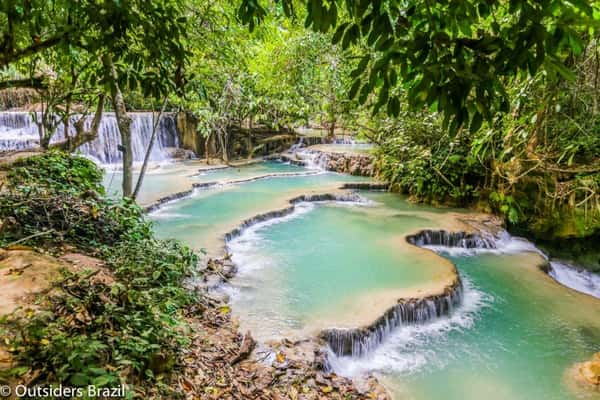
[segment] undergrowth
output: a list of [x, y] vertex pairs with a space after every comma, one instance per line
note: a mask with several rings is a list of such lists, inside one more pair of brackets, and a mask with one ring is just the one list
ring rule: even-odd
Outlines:
[[121, 383], [131, 385], [141, 397], [177, 397], [167, 383], [170, 375], [177, 366], [181, 348], [189, 345], [188, 329], [184, 317], [185, 307], [195, 301], [195, 296], [183, 288], [184, 280], [192, 274], [197, 261], [195, 253], [177, 241], [156, 239], [140, 208], [130, 201], [112, 201], [102, 197], [101, 173], [91, 161], [57, 152], [50, 152], [18, 162], [7, 173], [7, 189], [0, 194], [0, 246], [28, 239], [19, 243], [52, 250], [64, 245], [74, 246], [105, 261], [105, 268], [76, 272], [65, 270], [46, 297], [40, 303], [40, 309], [34, 313], [17, 313], [1, 320], [5, 343], [19, 366], [1, 374], [0, 380], [26, 381], [30, 384], [59, 384], [84, 387], [90, 385], [113, 387]]

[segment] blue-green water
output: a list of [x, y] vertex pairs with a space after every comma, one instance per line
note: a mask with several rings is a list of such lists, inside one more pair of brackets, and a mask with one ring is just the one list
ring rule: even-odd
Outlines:
[[229, 180], [234, 180], [275, 173], [296, 173], [306, 171], [304, 168], [290, 164], [271, 161], [264, 161], [266, 162], [261, 162], [239, 167], [233, 167], [200, 172], [193, 177], [194, 182], [207, 182]]
[[363, 372], [378, 372], [399, 398], [416, 399], [549, 399], [600, 398], [597, 394], [581, 392], [577, 394], [568, 388], [569, 378], [564, 377], [566, 371], [573, 363], [583, 361], [600, 348], [600, 307], [596, 300], [568, 291], [549, 280], [531, 265], [531, 256], [522, 254], [509, 255], [481, 254], [476, 256], [452, 258], [468, 285], [464, 306], [453, 316], [422, 327], [401, 329], [369, 357], [360, 360], [340, 359], [336, 361], [340, 372], [351, 375]]
[[[368, 373], [376, 373], [398, 399], [434, 400], [485, 399], [600, 399], [600, 394], [571, 389], [566, 372], [573, 363], [583, 361], [600, 349], [600, 301], [562, 287], [537, 269], [541, 259], [537, 254], [514, 250], [514, 254], [484, 252], [461, 255], [455, 252], [452, 258], [464, 279], [466, 288], [464, 303], [452, 316], [425, 325], [400, 328], [369, 356], [362, 358], [333, 358], [333, 365], [338, 373], [352, 376]], [[423, 226], [434, 227], [442, 223], [449, 210], [437, 210], [414, 205], [391, 193], [364, 194], [377, 203], [369, 205], [314, 205], [277, 223], [266, 224], [249, 231], [229, 247], [241, 270], [231, 288], [233, 308], [243, 324], [256, 328], [260, 338], [307, 334], [312, 328], [337, 324], [338, 316], [363, 318], [360, 304], [382, 292], [419, 285], [436, 273], [435, 257], [422, 264], [424, 255], [401, 244], [402, 234]], [[222, 235], [249, 216], [285, 206], [287, 199], [303, 192], [324, 192], [354, 178], [335, 174], [323, 174], [315, 176], [275, 178], [200, 191], [194, 197], [180, 201], [153, 215], [160, 236], [178, 238], [197, 248], [222, 246]]]
[[[216, 252], [222, 247], [224, 234], [234, 228], [242, 221], [259, 213], [288, 206], [288, 200], [295, 196], [313, 191], [324, 192], [335, 190], [344, 182], [353, 182], [361, 179], [354, 177], [332, 173], [324, 173], [316, 175], [285, 177], [275, 177], [244, 183], [229, 185], [217, 188], [201, 189], [192, 197], [176, 202], [172, 206], [168, 206], [151, 215], [156, 224], [156, 231], [160, 237], [176, 237], [191, 246], [198, 249], [203, 248]], [[289, 172], [289, 165], [279, 164], [284, 172]], [[230, 179], [237, 179], [235, 174]]]
[[[327, 203], [316, 205], [304, 205], [297, 213], [278, 222], [266, 223], [256, 229], [252, 229], [230, 243], [229, 247], [239, 271], [233, 282], [233, 308], [240, 319], [259, 338], [313, 334], [320, 329], [336, 326], [356, 327], [359, 320], [369, 324], [404, 295], [401, 290], [418, 289], [452, 274], [451, 268], [443, 263], [430, 262], [433, 257], [426, 258], [419, 254], [423, 251], [405, 245], [404, 251], [398, 251], [398, 247], [404, 245], [403, 234], [434, 223], [426, 216], [399, 214], [393, 209], [370, 203], [365, 204]], [[375, 297], [386, 304], [370, 304], [369, 300]]]
[[[240, 167], [232, 167], [201, 171], [200, 168], [206, 168], [205, 164], [195, 161], [186, 161], [156, 166], [151, 166], [145, 175], [141, 189], [137, 199], [138, 203], [144, 205], [151, 203], [171, 193], [189, 190], [194, 183], [221, 181], [243, 179], [275, 173], [296, 173], [306, 171], [300, 167], [283, 163], [268, 161], [255, 163]], [[108, 195], [112, 197], [120, 197], [122, 193], [122, 172], [118, 170], [107, 170], [104, 175], [103, 183]], [[139, 172], [136, 168], [133, 175], [134, 187], [139, 176]]]

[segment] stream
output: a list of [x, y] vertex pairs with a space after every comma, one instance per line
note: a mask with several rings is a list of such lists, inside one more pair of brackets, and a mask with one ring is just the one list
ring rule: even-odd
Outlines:
[[461, 304], [445, 316], [424, 323], [400, 325], [361, 356], [330, 356], [333, 371], [346, 376], [375, 373], [397, 399], [600, 399], [600, 393], [583, 392], [572, 386], [566, 372], [574, 363], [585, 360], [600, 349], [600, 300], [562, 286], [538, 268], [544, 260], [531, 244], [511, 238], [500, 240], [495, 249], [419, 248], [406, 243], [404, 235], [423, 229], [442, 229], [452, 231], [456, 218], [470, 213], [464, 210], [443, 210], [409, 203], [401, 196], [390, 193], [359, 191], [360, 201], [333, 201], [296, 204], [292, 213], [251, 226], [226, 244], [224, 236], [244, 220], [268, 211], [290, 207], [289, 200], [302, 194], [336, 192], [342, 183], [362, 181], [367, 179], [320, 171], [316, 171], [274, 162], [264, 162], [244, 167], [225, 169], [196, 174], [193, 165], [182, 177], [181, 172], [149, 174], [147, 184], [154, 189], [161, 186], [167, 192], [182, 183], [219, 181], [219, 185], [195, 190], [186, 198], [170, 203], [151, 214], [158, 236], [176, 238], [216, 256], [228, 251], [240, 271], [225, 289], [230, 296], [233, 310], [243, 329], [250, 329], [260, 342], [284, 337], [295, 338], [311, 337], [326, 328], [348, 328], [368, 324], [399, 297], [418, 296], [430, 291], [451, 274], [455, 265], [462, 279], [464, 291]]

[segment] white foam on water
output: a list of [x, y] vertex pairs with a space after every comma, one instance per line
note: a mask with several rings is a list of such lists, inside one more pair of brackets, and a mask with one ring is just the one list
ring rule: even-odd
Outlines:
[[154, 217], [152, 218], [157, 220], [162, 219], [167, 219], [165, 220], [175, 219], [181, 219], [194, 217], [192, 215], [188, 214], [172, 212], [170, 212], [163, 210], [160, 213], [160, 209], [150, 214]]
[[238, 268], [238, 274], [241, 276], [255, 271], [273, 263], [270, 255], [262, 254], [260, 243], [267, 240], [262, 233], [265, 228], [295, 219], [300, 218], [316, 208], [320, 204], [331, 204], [344, 207], [371, 206], [376, 203], [371, 200], [361, 198], [361, 201], [312, 201], [295, 203], [293, 212], [283, 216], [266, 220], [255, 224], [243, 230], [241, 234], [229, 241], [226, 245], [227, 252], [231, 254], [232, 260]]
[[584, 270], [563, 262], [552, 261], [548, 273], [555, 280], [563, 285], [575, 290], [592, 296], [600, 299], [600, 275]]
[[260, 243], [268, 240], [259, 232], [264, 228], [295, 219], [301, 217], [314, 209], [316, 205], [308, 202], [296, 204], [293, 212], [287, 215], [281, 217], [259, 222], [247, 228], [238, 236], [234, 238], [226, 244], [227, 251], [231, 254], [232, 260], [238, 269], [238, 274], [242, 276], [270, 265], [273, 261], [269, 255], [265, 255], [261, 253], [261, 247]]
[[463, 279], [464, 289], [463, 303], [449, 316], [436, 319], [428, 323], [416, 325], [406, 325], [398, 328], [374, 351], [363, 357], [337, 356], [331, 352], [329, 358], [331, 366], [336, 373], [343, 376], [354, 377], [376, 372], [385, 373], [412, 374], [427, 366], [443, 367], [444, 361], [439, 358], [431, 348], [430, 343], [444, 341], [450, 332], [468, 330], [475, 324], [481, 309], [488, 306], [494, 301], [493, 297], [475, 288], [467, 279]]
[[502, 231], [498, 236], [491, 238], [496, 248], [475, 248], [453, 247], [434, 245], [427, 245], [421, 247], [435, 251], [435, 252], [451, 256], [472, 256], [480, 254], [514, 254], [526, 252], [533, 252], [538, 254], [547, 259], [547, 256], [531, 242], [524, 238], [510, 235], [507, 231]]

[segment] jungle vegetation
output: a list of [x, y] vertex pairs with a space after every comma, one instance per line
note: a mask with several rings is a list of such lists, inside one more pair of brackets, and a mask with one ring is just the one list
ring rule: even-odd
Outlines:
[[[38, 109], [40, 145], [49, 151], [12, 166], [3, 188], [0, 218], [18, 225], [1, 225], [0, 247], [17, 242], [48, 248], [70, 245], [103, 259], [116, 279], [112, 284], [90, 280], [88, 275], [64, 272], [60, 284], [65, 291], [49, 300], [44, 312], [26, 320], [1, 321], [19, 362], [36, 367], [37, 381], [106, 386], [121, 381], [152, 383], [141, 396], [175, 396], [161, 379], [177, 366], [179, 351], [188, 344], [185, 308], [198, 300], [181, 286], [192, 273], [198, 256], [180, 243], [157, 240], [134, 201], [135, 186], [131, 172], [131, 110], [188, 111], [199, 121], [199, 135], [216, 136], [227, 162], [227, 142], [234, 127], [266, 126], [275, 130], [309, 125], [323, 128], [332, 137], [340, 128], [377, 143], [377, 174], [417, 201], [479, 208], [503, 215], [511, 228], [555, 249], [570, 249], [584, 264], [600, 269], [600, 259], [594, 246], [600, 239], [600, 138], [598, 25], [600, 21], [600, 2], [585, 1], [391, 0], [271, 0], [5, 0], [0, 3], [0, 107], [8, 108], [21, 98]], [[123, 201], [104, 199], [100, 171], [88, 160], [65, 155], [96, 136], [100, 117], [109, 109], [117, 114], [124, 154]], [[77, 133], [61, 143], [50, 143], [59, 124], [72, 125]], [[91, 125], [84, 124], [85, 116], [93, 116]], [[12, 370], [15, 376], [29, 371]]]
[[[276, 129], [312, 124], [334, 132], [338, 128], [358, 133], [378, 143], [378, 174], [417, 200], [482, 208], [504, 215], [510, 226], [549, 243], [577, 238], [597, 238], [600, 225], [598, 103], [598, 41], [599, 3], [593, 1], [519, 0], [492, 2], [485, 0], [406, 1], [250, 0], [211, 2], [202, 0], [122, 1], [11, 0], [3, 3], [0, 13], [1, 25], [0, 88], [28, 88], [35, 91], [41, 104], [40, 138], [46, 148], [57, 125], [73, 123], [68, 115], [92, 114], [99, 117], [106, 108], [116, 112], [123, 141], [125, 176], [122, 193], [131, 197], [135, 186], [130, 173], [130, 109], [186, 110], [199, 120], [199, 134], [216, 136], [227, 162], [227, 145], [232, 127], [264, 125]], [[78, 123], [76, 137], [52, 146], [70, 150], [95, 136], [96, 124], [86, 128]]]

